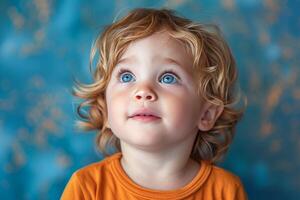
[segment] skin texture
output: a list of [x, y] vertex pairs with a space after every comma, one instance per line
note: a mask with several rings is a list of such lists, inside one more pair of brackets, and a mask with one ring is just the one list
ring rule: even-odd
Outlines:
[[[137, 40], [131, 43], [122, 56], [119, 62], [112, 73], [112, 77], [108, 85], [106, 92], [106, 97], [108, 116], [108, 123], [113, 133], [120, 139], [123, 156], [121, 160], [121, 164], [124, 170], [131, 179], [138, 184], [146, 188], [164, 190], [176, 189], [185, 185], [193, 179], [199, 170], [199, 164], [189, 158], [198, 129], [203, 130], [209, 130], [213, 125], [222, 110], [222, 109], [203, 101], [203, 99], [197, 95], [195, 85], [192, 74], [192, 56], [187, 52], [182, 43], [170, 37], [166, 31], [161, 31], [142, 39]], [[145, 108], [155, 113], [160, 119], [146, 122], [130, 118], [133, 113], [142, 108]], [[119, 69], [126, 69], [127, 72], [123, 73], [119, 76]], [[165, 70], [172, 70], [173, 72], [166, 73]], [[122, 78], [129, 81], [124, 82]], [[171, 84], [168, 80], [172, 80]]]

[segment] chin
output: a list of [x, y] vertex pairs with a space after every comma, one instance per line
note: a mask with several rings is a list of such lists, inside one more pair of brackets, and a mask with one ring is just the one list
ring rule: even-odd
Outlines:
[[153, 137], [145, 136], [144, 134], [134, 138], [121, 138], [121, 141], [123, 141], [128, 144], [132, 146], [135, 146], [142, 149], [150, 149], [154, 147], [161, 146], [162, 142], [162, 138], [160, 137]]

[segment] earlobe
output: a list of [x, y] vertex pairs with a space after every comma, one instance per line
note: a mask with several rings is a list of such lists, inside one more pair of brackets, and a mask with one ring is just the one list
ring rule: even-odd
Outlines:
[[110, 129], [110, 126], [108, 120], [104, 123], [104, 127], [105, 127], [109, 129]]
[[220, 105], [216, 105], [209, 103], [207, 103], [204, 107], [204, 108], [201, 114], [198, 124], [198, 128], [202, 131], [208, 131], [213, 128], [214, 125], [217, 120], [222, 113], [224, 109], [224, 106]]

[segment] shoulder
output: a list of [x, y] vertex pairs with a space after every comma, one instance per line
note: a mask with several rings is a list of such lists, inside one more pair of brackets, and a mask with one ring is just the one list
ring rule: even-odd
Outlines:
[[71, 200], [84, 199], [96, 199], [98, 190], [105, 184], [105, 180], [109, 179], [111, 177], [110, 173], [111, 163], [117, 159], [121, 154], [115, 154], [106, 158], [101, 161], [93, 163], [79, 169], [73, 173], [70, 179], [65, 188], [61, 197], [62, 200], [66, 200], [73, 199]]
[[101, 161], [92, 163], [81, 168], [74, 172], [73, 175], [74, 176], [80, 181], [80, 180], [85, 179], [85, 181], [88, 181], [99, 180], [99, 176], [100, 176], [110, 171], [111, 163], [117, 159], [121, 155], [117, 153], [102, 160]]
[[224, 199], [240, 199], [242, 200], [247, 199], [247, 195], [242, 183], [239, 177], [231, 172], [220, 167], [214, 165], [210, 165], [211, 171], [206, 183], [207, 188], [211, 188], [211, 191], [217, 193], [222, 196], [227, 198]]
[[240, 178], [236, 175], [229, 171], [220, 167], [213, 165], [212, 165], [210, 178], [215, 182], [219, 183], [220, 184], [224, 184], [238, 187], [238, 186], [242, 184]]
[[205, 163], [206, 167], [210, 168], [210, 172], [205, 182], [204, 188], [205, 188], [213, 194], [214, 194], [218, 195], [216, 199], [235, 199], [244, 200], [248, 199], [247, 194], [239, 177], [231, 172], [218, 166]]

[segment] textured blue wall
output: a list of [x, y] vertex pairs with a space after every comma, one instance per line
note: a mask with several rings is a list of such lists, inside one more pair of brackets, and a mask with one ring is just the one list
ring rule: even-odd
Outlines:
[[157, 7], [166, 6], [189, 18], [202, 22], [211, 22], [219, 24], [229, 42], [237, 60], [239, 68], [241, 88], [248, 97], [249, 106], [239, 126], [235, 140], [222, 166], [232, 171], [240, 176], [251, 199], [296, 199], [300, 197], [300, 133], [300, 83], [299, 78], [300, 26], [299, 1], [275, 0], [213, 0], [193, 1], [184, 0], [168, 1], [136, 0], [103, 1], [55, 0], [15, 1], [2, 0], [0, 4], [0, 151], [0, 199], [58, 199], [72, 172], [89, 163], [102, 159], [100, 154], [96, 153], [93, 139], [96, 133], [82, 133], [74, 129], [75, 108], [78, 103], [71, 95], [72, 77], [76, 77], [85, 82], [91, 82], [91, 77], [88, 70], [89, 52], [91, 43], [103, 26], [111, 22], [118, 13], [123, 14], [134, 7]]

